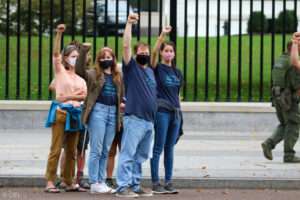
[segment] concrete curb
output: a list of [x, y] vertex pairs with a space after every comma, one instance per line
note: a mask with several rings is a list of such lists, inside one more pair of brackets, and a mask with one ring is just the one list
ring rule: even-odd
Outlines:
[[[222, 188], [233, 189], [294, 189], [300, 189], [300, 179], [277, 179], [255, 178], [206, 178], [202, 179], [192, 178], [174, 178], [173, 183], [176, 187], [184, 189], [185, 188], [193, 189], [197, 188], [212, 189], [218, 189]], [[39, 177], [35, 176], [0, 176], [0, 187], [45, 187], [45, 179], [39, 175]], [[146, 187], [150, 187], [151, 185], [150, 178], [146, 178], [142, 180], [142, 184]]]
[[[270, 103], [239, 103], [217, 102], [182, 102], [181, 104], [183, 112], [217, 112], [244, 113], [272, 113], [275, 111], [273, 107], [272, 108]], [[51, 101], [32, 101], [12, 100], [8, 101], [4, 100], [0, 100], [0, 110], [11, 111], [46, 111], [50, 108]]]

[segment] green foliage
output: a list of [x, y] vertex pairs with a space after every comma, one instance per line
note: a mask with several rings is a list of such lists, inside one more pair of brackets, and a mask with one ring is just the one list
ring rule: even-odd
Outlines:
[[[72, 0], [64, 0], [63, 12], [64, 16], [63, 22], [61, 18], [62, 7], [59, 0], [53, 0], [53, 20], [51, 20], [51, 14], [50, 5], [51, 1], [42, 1], [41, 12], [40, 11], [40, 0], [31, 0], [31, 8], [29, 8], [29, 0], [21, 0], [20, 3], [20, 12], [19, 10], [20, 18], [20, 26], [21, 34], [27, 33], [29, 29], [29, 23], [31, 24], [31, 30], [32, 34], [37, 34], [40, 27], [43, 33], [49, 33], [51, 23], [53, 23], [54, 27], [59, 23], [63, 23], [67, 24], [67, 27], [71, 27], [72, 21]], [[10, 0], [10, 11], [9, 15], [10, 27], [10, 35], [16, 34], [17, 28], [18, 13], [18, 9], [17, 0]], [[0, 33], [5, 34], [6, 30], [7, 14], [6, 15], [7, 2], [4, 0], [0, 0]], [[75, 8], [75, 13], [74, 17], [75, 21], [75, 28], [80, 27], [82, 22], [83, 8], [83, 1], [76, 1]], [[87, 11], [92, 5], [92, 0], [86, 0], [86, 5]], [[31, 10], [31, 20], [29, 21], [29, 10]], [[67, 33], [71, 31], [67, 28]], [[40, 14], [41, 16], [41, 24], [40, 21]]]
[[275, 22], [276, 26], [275, 29], [277, 33], [281, 33], [284, 32], [284, 27], [286, 33], [292, 33], [297, 31], [298, 22], [296, 14], [294, 10], [286, 10], [285, 20], [284, 17], [284, 11], [280, 12], [279, 16], [278, 17]]
[[[248, 21], [248, 26], [247, 31], [249, 34], [252, 30], [253, 33], [259, 33], [263, 32], [266, 33], [268, 29], [268, 22], [265, 15], [261, 12], [260, 11], [256, 11], [251, 14]], [[263, 24], [263, 28], [262, 26]], [[264, 19], [261, 19], [262, 18]]]

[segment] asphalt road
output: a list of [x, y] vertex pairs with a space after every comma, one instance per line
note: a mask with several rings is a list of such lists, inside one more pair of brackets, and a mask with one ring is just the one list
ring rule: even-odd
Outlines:
[[[181, 192], [177, 195], [159, 195], [151, 197], [145, 198], [138, 198], [141, 199], [164, 200], [230, 200], [294, 200], [299, 199], [300, 194], [300, 190], [244, 190], [212, 189], [214, 190], [206, 189], [200, 189], [192, 189], [188, 190], [186, 189], [178, 190]], [[61, 200], [59, 199], [68, 200], [79, 200], [86, 199], [88, 200], [99, 199], [103, 200], [120, 199], [112, 195], [92, 195], [88, 193], [69, 193], [51, 194], [47, 194], [43, 192], [43, 188], [0, 188], [0, 199], [3, 200]]]

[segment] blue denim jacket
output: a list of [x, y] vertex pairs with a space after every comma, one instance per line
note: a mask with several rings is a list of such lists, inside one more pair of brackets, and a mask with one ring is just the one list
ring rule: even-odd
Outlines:
[[52, 103], [49, 110], [48, 115], [46, 122], [46, 127], [51, 127], [54, 122], [55, 122], [56, 118], [56, 112], [57, 108], [59, 108], [66, 111], [67, 112], [66, 116], [65, 131], [68, 132], [74, 132], [84, 130], [84, 126], [81, 120], [81, 117], [82, 107], [79, 107], [77, 108], [70, 104], [66, 104], [60, 103], [56, 101], [52, 101]]

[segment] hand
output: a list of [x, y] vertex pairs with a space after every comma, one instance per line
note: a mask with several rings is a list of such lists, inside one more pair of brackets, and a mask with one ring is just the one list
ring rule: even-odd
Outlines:
[[124, 112], [125, 110], [125, 104], [124, 103], [120, 103], [120, 108], [121, 112]]
[[91, 47], [91, 43], [84, 43], [80, 46], [84, 49], [82, 50], [89, 51]]
[[299, 40], [292, 38], [291, 41], [293, 44], [299, 44]]
[[85, 93], [83, 89], [79, 88], [74, 90], [74, 95], [83, 95]]
[[171, 26], [167, 26], [163, 28], [162, 33], [165, 35], [169, 34], [172, 30], [172, 27]]
[[293, 40], [299, 40], [300, 38], [300, 32], [295, 32], [292, 37]]
[[66, 28], [65, 24], [59, 24], [56, 29], [57, 32], [63, 33], [64, 32]]
[[131, 24], [136, 24], [139, 19], [139, 15], [135, 13], [130, 13], [128, 17], [128, 18], [127, 22]]

